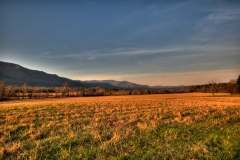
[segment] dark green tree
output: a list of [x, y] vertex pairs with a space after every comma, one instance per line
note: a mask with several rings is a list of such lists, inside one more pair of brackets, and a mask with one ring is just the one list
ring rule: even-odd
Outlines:
[[237, 81], [236, 81], [238, 93], [240, 93], [240, 76], [239, 74]]

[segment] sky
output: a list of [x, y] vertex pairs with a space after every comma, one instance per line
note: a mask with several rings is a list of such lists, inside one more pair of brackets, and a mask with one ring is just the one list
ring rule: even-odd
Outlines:
[[150, 0], [128, 1], [112, 0], [94, 1], [90, 0], [82, 1], [59, 1], [52, 0], [46, 1], [35, 0], [29, 1], [0, 0], [0, 61], [15, 63], [30, 69], [43, 71], [76, 80], [125, 80], [141, 84], [154, 85], [188, 85], [205, 84], [212, 80], [216, 80], [220, 82], [227, 82], [231, 79], [236, 79], [240, 73], [240, 1], [228, 0], [192, 0], [186, 1], [178, 0], [162, 1]]

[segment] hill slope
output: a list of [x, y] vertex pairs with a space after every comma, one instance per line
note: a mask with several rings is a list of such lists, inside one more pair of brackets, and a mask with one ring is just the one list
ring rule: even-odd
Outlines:
[[4, 81], [7, 85], [23, 85], [25, 82], [27, 85], [34, 86], [62, 86], [66, 81], [71, 86], [89, 86], [88, 84], [84, 84], [80, 82], [77, 82], [67, 78], [57, 76], [56, 74], [48, 74], [42, 71], [28, 69], [21, 66], [17, 64], [9, 63], [0, 61], [0, 81]]

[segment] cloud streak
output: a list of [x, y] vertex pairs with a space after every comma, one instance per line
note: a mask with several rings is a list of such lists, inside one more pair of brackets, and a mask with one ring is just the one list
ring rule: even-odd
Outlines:
[[47, 55], [51, 53], [52, 52], [46, 52], [42, 53], [42, 55]]
[[[221, 51], [225, 51], [236, 50], [236, 51], [240, 50], [240, 47], [231, 47], [211, 45], [206, 45], [202, 46], [185, 46], [171, 47], [163, 49], [136, 49], [124, 50], [118, 49], [100, 50], [96, 50], [85, 52], [83, 51], [82, 53], [76, 54], [53, 55], [44, 54], [38, 57], [43, 58], [51, 58], [55, 59], [68, 58], [77, 58], [82, 60], [86, 59], [91, 60], [102, 57], [107, 57], [126, 56], [139, 56], [150, 55], [168, 53], [174, 53], [181, 52], [179, 55], [175, 54], [172, 56], [194, 56], [195, 54], [192, 53], [196, 52], [201, 52], [196, 55], [203, 55], [210, 54], [214, 51], [214, 52]], [[182, 55], [182, 52], [184, 52], [189, 53], [186, 55]]]
[[[225, 24], [228, 24], [228, 26], [232, 24], [234, 24], [233, 22], [240, 24], [240, 18], [239, 20], [240, 14], [240, 7], [236, 8], [228, 8], [209, 11], [207, 11], [212, 13], [200, 21], [199, 21], [195, 29], [196, 30], [196, 34], [190, 38], [193, 41], [203, 42], [207, 42], [211, 40], [214, 40], [214, 38], [216, 35], [217, 34], [221, 34], [224, 36], [232, 36], [230, 35], [224, 35], [224, 31], [225, 33], [227, 28], [228, 29]], [[231, 26], [230, 26], [232, 31], [236, 26], [234, 25], [233, 25]]]

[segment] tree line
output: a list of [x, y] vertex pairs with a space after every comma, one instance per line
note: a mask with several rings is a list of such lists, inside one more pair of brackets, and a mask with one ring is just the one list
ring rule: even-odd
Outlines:
[[212, 93], [214, 97], [215, 93], [225, 93], [236, 94], [240, 94], [240, 75], [237, 80], [231, 80], [227, 83], [216, 82], [218, 81], [216, 80], [211, 80], [208, 84], [200, 85], [186, 86], [188, 87], [183, 88], [184, 92], [195, 92]]
[[0, 81], [0, 100], [13, 99], [28, 99], [45, 98], [68, 97], [77, 97], [96, 96], [100, 96], [123, 95], [130, 95], [153, 94], [159, 94], [182, 93], [198, 92], [209, 93], [213, 93], [213, 97], [215, 93], [223, 93], [240, 94], [240, 74], [237, 80], [231, 80], [227, 83], [220, 83], [215, 80], [211, 80], [208, 84], [200, 85], [196, 85], [183, 87], [165, 88], [136, 88], [132, 89], [120, 88], [110, 88], [92, 87], [88, 88], [80, 87], [70, 87], [66, 81], [62, 87], [36, 87], [28, 86], [26, 83], [21, 86], [7, 86], [4, 82]]

